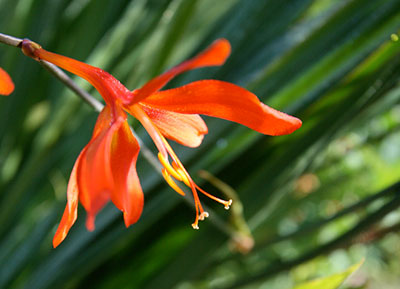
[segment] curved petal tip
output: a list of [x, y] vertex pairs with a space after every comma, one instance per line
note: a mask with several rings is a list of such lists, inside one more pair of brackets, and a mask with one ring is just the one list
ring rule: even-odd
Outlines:
[[270, 135], [275, 136], [291, 134], [302, 126], [302, 121], [296, 117], [290, 115], [280, 111], [274, 109], [262, 103], [261, 104], [263, 110], [265, 122], [263, 122], [258, 131]]
[[[214, 65], [222, 65], [226, 60], [230, 54], [231, 52], [231, 46], [228, 40], [224, 38], [220, 38], [220, 39], [215, 40], [205, 52], [205, 54], [210, 53], [209, 57], [208, 61], [209, 61]], [[211, 60], [212, 58], [216, 59], [212, 62]]]

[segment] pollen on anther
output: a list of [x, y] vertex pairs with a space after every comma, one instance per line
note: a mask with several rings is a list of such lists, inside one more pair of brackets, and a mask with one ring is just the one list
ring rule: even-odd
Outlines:
[[199, 217], [199, 220], [203, 221], [204, 219], [209, 217], [209, 213], [207, 212], [202, 212]]
[[230, 199], [224, 207], [226, 210], [229, 210], [231, 205], [232, 205], [232, 199]]

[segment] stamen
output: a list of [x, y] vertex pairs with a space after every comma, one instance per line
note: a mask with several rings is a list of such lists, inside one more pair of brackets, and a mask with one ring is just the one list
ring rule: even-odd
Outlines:
[[223, 207], [227, 210], [229, 210], [231, 205], [232, 205], [232, 199], [229, 199], [227, 203], [228, 204]]
[[191, 183], [189, 178], [190, 178], [187, 173], [174, 162], [173, 161], [172, 165], [177, 173], [181, 176], [181, 181], [182, 181], [189, 187], [191, 187]]
[[177, 185], [168, 173], [166, 169], [162, 169], [162, 175], [167, 183], [172, 188], [178, 193], [183, 196], [185, 196], [185, 194], [181, 188]]
[[197, 190], [195, 196], [195, 197], [198, 201], [198, 205], [200, 214], [199, 213], [199, 217], [200, 219], [202, 214], [203, 216], [204, 212], [207, 216], [208, 213], [204, 211], [204, 210], [201, 203], [197, 193]]
[[173, 161], [173, 166], [175, 162], [175, 167], [179, 168], [180, 169], [185, 172], [186, 177], [189, 177], [190, 180], [190, 178], [184, 167], [169, 144], [166, 139], [162, 136], [162, 140], [165, 148], [167, 152], [168, 152], [171, 157]]
[[179, 167], [175, 161], [172, 162], [172, 166], [177, 172], [179, 169]]
[[209, 217], [209, 213], [205, 211], [201, 213], [199, 217], [199, 220], [203, 221], [204, 219]]
[[138, 119], [149, 134], [160, 153], [167, 159], [168, 155], [164, 144], [165, 140], [162, 135], [157, 128], [153, 123], [149, 117], [143, 110], [139, 105], [134, 105], [130, 107], [133, 115], [135, 117]]
[[191, 187], [192, 189], [194, 199], [195, 203], [196, 214], [195, 221], [192, 225], [193, 229], [194, 229], [198, 230], [199, 228], [198, 224], [199, 218], [199, 205], [201, 206], [200, 202], [198, 198], [198, 196], [194, 187]]
[[[193, 229], [199, 229], [198, 222], [203, 220], [209, 216], [208, 212], [204, 211], [199, 198], [197, 191], [197, 189], [202, 193], [208, 197], [224, 205], [225, 209], [229, 209], [232, 203], [232, 200], [228, 200], [228, 201], [220, 199], [206, 192], [199, 187], [195, 184], [175, 153], [171, 147], [162, 134], [161, 135], [155, 127], [154, 132], [157, 132], [158, 137], [161, 141], [162, 145], [159, 146], [165, 150], [159, 152], [158, 157], [160, 161], [164, 168], [162, 170], [162, 174], [167, 183], [177, 192], [182, 195], [186, 195], [185, 194], [174, 181], [171, 176], [175, 178], [176, 180], [184, 182], [184, 184], [191, 188], [195, 204], [196, 214], [195, 220], [192, 225]], [[168, 155], [172, 158], [172, 167], [168, 160]], [[166, 155], [165, 152], [169, 153]]]
[[223, 204], [225, 209], [228, 210], [232, 204], [232, 199], [230, 199], [227, 201], [216, 197], [208, 193], [199, 187], [200, 186], [195, 185], [198, 190], [205, 195], [210, 198], [222, 204]]
[[171, 175], [176, 179], [179, 181], [182, 181], [182, 177], [181, 176], [170, 164], [167, 159], [163, 156], [161, 152], [160, 153], [159, 151], [158, 156], [160, 162], [163, 166], [168, 172]]

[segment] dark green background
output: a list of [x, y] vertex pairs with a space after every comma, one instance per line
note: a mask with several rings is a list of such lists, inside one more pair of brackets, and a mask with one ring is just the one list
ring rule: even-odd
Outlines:
[[[61, 246], [53, 250], [51, 242], [66, 202], [66, 186], [74, 161], [91, 136], [97, 113], [38, 64], [13, 47], [0, 46], [0, 65], [10, 73], [16, 84], [16, 91], [8, 97], [0, 97], [0, 288], [175, 288], [179, 289], [212, 288], [290, 288], [302, 281], [340, 271], [366, 257], [365, 265], [347, 286], [370, 288], [398, 288], [400, 272], [399, 204], [400, 129], [400, 41], [395, 41], [400, 28], [400, 0], [146, 0], [124, 1], [102, 0], [1, 0], [0, 5], [0, 32], [22, 38], [27, 37], [49, 50], [81, 60], [109, 71], [131, 89], [139, 87], [152, 77], [195, 54], [219, 37], [226, 37], [232, 44], [232, 55], [221, 68], [208, 68], [186, 73], [169, 84], [171, 88], [199, 79], [220, 79], [246, 87], [267, 104], [301, 118], [304, 126], [290, 136], [268, 137], [227, 121], [205, 118], [210, 132], [199, 149], [189, 149], [174, 144], [174, 148], [196, 181], [212, 194], [223, 196], [219, 189], [197, 176], [198, 169], [206, 170], [234, 188], [243, 206], [243, 215], [255, 241], [255, 249], [246, 255], [232, 252], [232, 236], [247, 233], [238, 225], [243, 219], [204, 198], [212, 216], [196, 231], [191, 228], [194, 210], [162, 180], [143, 156], [139, 157], [138, 170], [145, 195], [145, 210], [139, 222], [128, 229], [124, 227], [121, 213], [111, 204], [98, 215], [95, 232], [87, 232], [84, 226], [85, 212], [80, 207], [78, 220]], [[132, 118], [132, 125], [151, 151], [156, 150], [145, 132]], [[79, 84], [98, 98], [97, 93], [84, 81], [76, 79]]]

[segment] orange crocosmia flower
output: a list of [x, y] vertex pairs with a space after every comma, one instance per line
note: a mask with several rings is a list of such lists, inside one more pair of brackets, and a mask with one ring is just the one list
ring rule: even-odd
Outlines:
[[0, 95], [7, 95], [11, 94], [14, 90], [14, 84], [11, 78], [8, 74], [9, 73], [5, 72], [1, 67], [0, 70]]
[[87, 212], [87, 228], [93, 231], [95, 216], [110, 199], [123, 213], [126, 226], [133, 224], [139, 219], [142, 211], [144, 198], [136, 171], [136, 162], [140, 147], [128, 126], [126, 111], [138, 119], [150, 135], [158, 150], [158, 158], [163, 167], [162, 174], [168, 184], [181, 195], [185, 194], [175, 181], [181, 181], [190, 188], [195, 202], [196, 216], [192, 227], [198, 230], [198, 222], [209, 216], [200, 203], [199, 192], [229, 208], [232, 201], [223, 200], [209, 194], [197, 186], [172, 149], [166, 139], [170, 139], [189, 147], [198, 147], [209, 130], [199, 114], [203, 114], [237, 122], [264, 134], [273, 135], [290, 134], [301, 126], [301, 120], [264, 105], [253, 93], [233, 84], [216, 80], [201, 80], [177, 88], [160, 91], [173, 77], [185, 71], [201, 67], [222, 65], [230, 53], [230, 43], [224, 39], [217, 40], [203, 52], [151, 80], [138, 90], [130, 91], [111, 75], [100, 69], [67, 57], [46, 51], [37, 44], [26, 39], [21, 45], [25, 54], [38, 60], [43, 59], [85, 79], [97, 89], [105, 101], [105, 106], [98, 118], [91, 140], [79, 155], [72, 171], [67, 190], [67, 205], [53, 241], [54, 247], [58, 246], [64, 239], [77, 217], [78, 197]]

